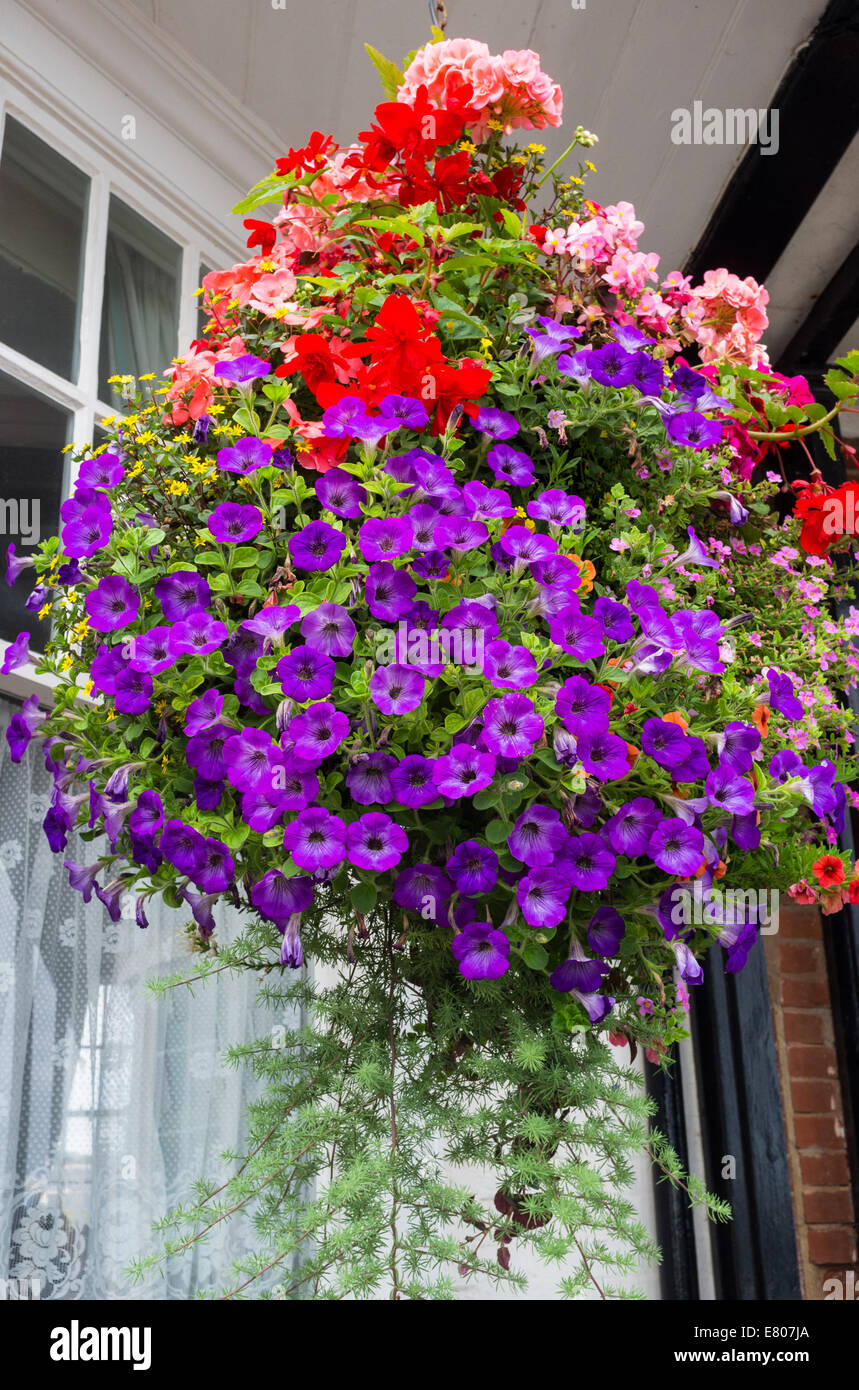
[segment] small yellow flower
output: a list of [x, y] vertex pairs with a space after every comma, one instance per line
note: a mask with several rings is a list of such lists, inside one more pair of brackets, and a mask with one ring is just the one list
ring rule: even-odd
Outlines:
[[194, 291], [194, 297], [199, 297], [203, 295], [204, 291], [203, 287], [201, 286]]
[[50, 602], [43, 605], [38, 612], [38, 618], [41, 622], [52, 610], [52, 605]]
[[84, 695], [87, 696], [91, 695], [94, 688], [92, 680], [88, 680], [81, 688]]
[[487, 123], [489, 129], [496, 132], [503, 132], [505, 128], [503, 122], [491, 118]]
[[590, 172], [594, 173], [597, 171], [595, 165], [589, 160], [587, 160], [585, 166]]
[[61, 671], [66, 672], [73, 666], [73, 658], [70, 654], [65, 656], [60, 664]]
[[532, 143], [525, 147], [528, 153], [539, 154], [545, 153], [546, 149], [544, 145], [537, 143]]
[[142, 382], [154, 380], [155, 378], [155, 373], [148, 373], [140, 376], [138, 380]]
[[150, 430], [146, 430], [137, 435], [137, 443], [141, 445], [146, 445], [156, 438], [155, 433]]
[[458, 148], [461, 151], [470, 154], [476, 153], [476, 147], [470, 140], [464, 140], [459, 143]]

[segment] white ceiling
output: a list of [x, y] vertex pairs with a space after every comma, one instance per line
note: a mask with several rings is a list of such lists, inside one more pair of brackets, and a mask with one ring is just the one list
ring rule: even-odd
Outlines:
[[[530, 46], [541, 54], [544, 69], [563, 85], [566, 104], [564, 128], [538, 137], [559, 154], [577, 122], [599, 134], [593, 157], [598, 169], [587, 188], [601, 202], [629, 199], [646, 225], [642, 248], [660, 252], [663, 272], [682, 266], [698, 239], [744, 151], [726, 146], [677, 146], [670, 141], [671, 111], [698, 101], [714, 107], [766, 108], [795, 52], [809, 36], [824, 8], [824, 0], [635, 0], [584, 0], [584, 9], [563, 0], [448, 0], [448, 35], [483, 38], [493, 51]], [[368, 124], [381, 89], [362, 47], [366, 40], [397, 61], [429, 37], [427, 0], [318, 0], [274, 9], [272, 0], [113, 0], [114, 6], [131, 5], [172, 44], [190, 55], [287, 145], [300, 143], [316, 127], [346, 142]], [[775, 350], [784, 345], [847, 251], [859, 238], [859, 208], [856, 196], [859, 143], [855, 143], [794, 238], [771, 278], [770, 340]], [[260, 168], [247, 170], [249, 185], [270, 166], [262, 151]]]

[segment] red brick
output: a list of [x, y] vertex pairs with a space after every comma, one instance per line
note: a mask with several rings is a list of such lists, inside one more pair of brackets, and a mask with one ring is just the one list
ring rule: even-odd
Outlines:
[[853, 1206], [849, 1188], [829, 1188], [827, 1189], [806, 1189], [803, 1194], [804, 1215], [808, 1223], [831, 1224], [842, 1223], [850, 1226], [853, 1221]]
[[835, 1149], [842, 1150], [844, 1146], [844, 1135], [836, 1130], [836, 1115], [831, 1113], [826, 1115], [795, 1115], [794, 1120], [794, 1132], [797, 1148], [802, 1149]]
[[797, 911], [789, 912], [782, 906], [780, 910], [778, 938], [781, 943], [786, 939], [793, 940], [817, 941], [822, 940], [822, 923], [818, 913], [814, 908], [809, 912]]
[[805, 1114], [822, 1115], [836, 1112], [838, 1097], [834, 1081], [795, 1080], [791, 1085], [791, 1097], [794, 1111]]
[[824, 1078], [837, 1076], [837, 1063], [834, 1048], [827, 1046], [814, 1046], [799, 1044], [791, 1044], [788, 1049], [788, 1069], [792, 1078]]
[[784, 1006], [789, 1007], [810, 1008], [829, 1006], [829, 992], [825, 980], [807, 979], [792, 977], [782, 979], [781, 998]]
[[823, 963], [822, 950], [818, 944], [807, 945], [794, 942], [786, 942], [781, 946], [780, 955], [780, 966], [784, 975], [816, 975], [822, 970]]
[[[817, 1155], [805, 1153], [800, 1155], [800, 1164], [803, 1184], [814, 1187], [837, 1187], [846, 1186], [849, 1182], [849, 1172], [845, 1154], [834, 1152]], [[839, 1260], [841, 1256], [832, 1256], [832, 1260]]]
[[814, 1264], [849, 1264], [857, 1260], [856, 1240], [853, 1232], [848, 1227], [832, 1227], [828, 1228], [816, 1227], [809, 1230], [808, 1237], [809, 1257]]
[[788, 1043], [795, 1043], [822, 1044], [824, 1040], [823, 1014], [819, 1013], [791, 1010], [787, 1010], [784, 1014], [784, 1021], [785, 1037]]

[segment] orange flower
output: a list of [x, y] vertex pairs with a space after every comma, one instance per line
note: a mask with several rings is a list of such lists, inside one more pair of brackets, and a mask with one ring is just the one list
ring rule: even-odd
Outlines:
[[684, 734], [688, 732], [688, 722], [679, 711], [673, 711], [662, 716], [664, 721], [678, 725]]
[[626, 744], [627, 752], [630, 768], [634, 767], [640, 755], [640, 749], [629, 743]]
[[770, 710], [768, 706], [761, 704], [755, 707], [752, 714], [752, 719], [762, 738], [766, 737], [768, 733], [768, 725], [770, 714]]
[[722, 879], [725, 875], [727, 871], [727, 866], [724, 861], [720, 860], [716, 870], [714, 872], [714, 879], [717, 881]]
[[581, 593], [589, 593], [593, 586], [593, 580], [595, 576], [595, 568], [592, 562], [588, 560], [583, 560], [577, 553], [572, 553], [567, 557], [579, 568], [580, 580], [580, 584], [579, 588]]

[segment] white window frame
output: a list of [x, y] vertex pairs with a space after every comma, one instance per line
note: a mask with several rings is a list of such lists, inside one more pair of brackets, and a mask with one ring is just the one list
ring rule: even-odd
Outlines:
[[[201, 262], [211, 266], [231, 264], [249, 253], [201, 233], [199, 223], [183, 210], [180, 189], [173, 203], [168, 181], [162, 190], [155, 190], [131, 168], [124, 166], [102, 143], [74, 128], [68, 120], [60, 119], [24, 87], [0, 77], [0, 158], [8, 115], [78, 168], [91, 181], [86, 212], [78, 325], [79, 345], [77, 382], [66, 380], [0, 340], [0, 371], [71, 414], [70, 442], [82, 444], [92, 440], [95, 425], [120, 413], [117, 408], [99, 397], [99, 353], [110, 195], [114, 195], [180, 247], [179, 313], [176, 353], [197, 337], [198, 300], [195, 296]], [[28, 663], [0, 679], [0, 692], [19, 698], [36, 693], [41, 703], [50, 706], [55, 679], [37, 672], [34, 663]], [[63, 471], [62, 500], [71, 495], [77, 469], [72, 465]], [[152, 363], [147, 369], [160, 374], [169, 363]], [[0, 638], [0, 663], [10, 643]]]

